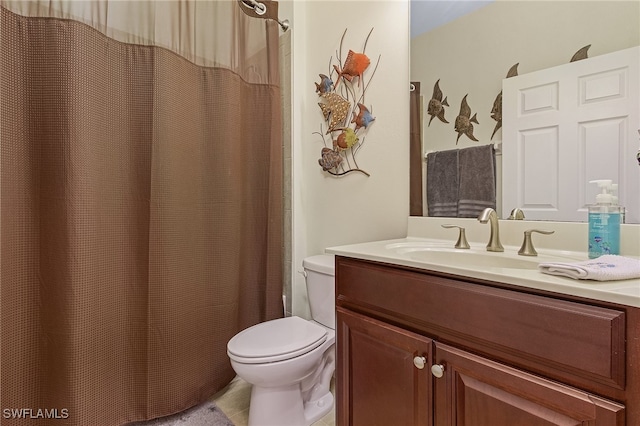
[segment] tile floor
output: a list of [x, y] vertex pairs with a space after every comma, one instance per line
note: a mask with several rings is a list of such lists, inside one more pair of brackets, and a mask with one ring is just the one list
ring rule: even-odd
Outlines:
[[[215, 403], [227, 416], [236, 426], [247, 426], [248, 422], [249, 406], [251, 386], [243, 380], [236, 376], [229, 385], [215, 395], [213, 399]], [[314, 426], [335, 426], [335, 403], [332, 411], [315, 423]], [[332, 380], [331, 389], [335, 396], [334, 383]]]

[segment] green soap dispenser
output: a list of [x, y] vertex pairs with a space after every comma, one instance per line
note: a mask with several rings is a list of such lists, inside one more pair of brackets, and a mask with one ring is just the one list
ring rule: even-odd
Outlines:
[[588, 252], [589, 258], [596, 258], [603, 255], [610, 254], [618, 255], [620, 250], [620, 234], [621, 212], [620, 206], [613, 203], [613, 196], [608, 192], [612, 184], [612, 180], [594, 180], [589, 183], [596, 183], [602, 191], [596, 197], [596, 203], [589, 206], [588, 211], [589, 232], [588, 241]]

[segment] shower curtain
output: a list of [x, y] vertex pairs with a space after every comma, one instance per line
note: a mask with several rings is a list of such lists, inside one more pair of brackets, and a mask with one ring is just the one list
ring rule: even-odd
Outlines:
[[420, 82], [412, 82], [410, 94], [410, 166], [409, 170], [410, 176], [410, 216], [423, 216], [423, 188], [422, 186], [423, 176], [422, 135], [422, 111], [421, 106], [422, 102], [420, 90], [421, 86]]
[[[0, 6], [0, 405], [0, 423], [10, 425], [49, 425], [106, 426], [153, 418], [179, 412], [210, 397], [235, 377], [226, 354], [226, 342], [241, 329], [282, 315], [282, 200], [281, 115], [278, 67], [278, 23], [250, 16], [237, 1], [1, 1]], [[266, 1], [272, 13], [278, 4]]]

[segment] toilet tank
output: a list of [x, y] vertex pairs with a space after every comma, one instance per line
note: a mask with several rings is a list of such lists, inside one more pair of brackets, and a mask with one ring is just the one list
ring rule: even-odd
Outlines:
[[311, 314], [313, 320], [331, 329], [335, 329], [335, 263], [334, 255], [317, 255], [308, 257], [303, 260], [303, 266], [305, 273], [307, 291]]

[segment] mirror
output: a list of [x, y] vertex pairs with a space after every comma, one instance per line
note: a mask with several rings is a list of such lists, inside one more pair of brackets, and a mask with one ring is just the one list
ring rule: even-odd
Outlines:
[[[411, 13], [410, 80], [420, 82], [422, 99], [422, 153], [464, 148], [492, 143], [499, 149], [502, 142], [502, 129], [495, 130], [497, 123], [492, 116], [492, 107], [502, 88], [502, 81], [515, 64], [520, 75], [568, 63], [576, 52], [588, 45], [587, 56], [593, 57], [640, 45], [640, 2], [634, 1], [598, 2], [577, 0], [556, 2], [538, 1], [427, 1], [411, 0]], [[477, 142], [464, 134], [459, 137], [453, 126], [465, 96], [472, 115], [476, 114], [477, 123], [473, 122], [473, 134]], [[443, 107], [445, 122], [427, 115], [427, 105], [433, 94], [436, 81], [448, 106]], [[497, 210], [502, 211], [502, 159], [499, 150], [496, 157]], [[424, 24], [427, 31], [421, 33], [416, 27]], [[423, 183], [427, 167], [423, 160]], [[435, 24], [426, 21], [435, 17], [439, 18]]]

